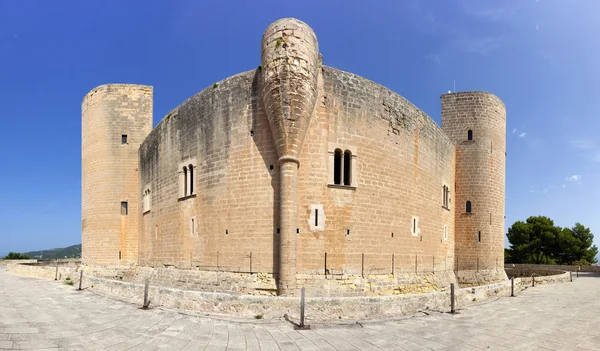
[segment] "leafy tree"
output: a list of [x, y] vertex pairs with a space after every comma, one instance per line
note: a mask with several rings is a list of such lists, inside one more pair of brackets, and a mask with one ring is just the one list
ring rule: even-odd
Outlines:
[[531, 216], [525, 222], [519, 221], [515, 222], [509, 229], [507, 235], [511, 247], [506, 250], [505, 256], [506, 260], [515, 263], [548, 264], [573, 264], [585, 261], [592, 263], [597, 262], [596, 256], [598, 249], [593, 244], [593, 235], [589, 229], [577, 222], [573, 228], [563, 228], [556, 226], [550, 218], [542, 216]]
[[12, 252], [11, 252], [4, 258], [7, 259], [29, 259], [29, 256], [23, 254]]

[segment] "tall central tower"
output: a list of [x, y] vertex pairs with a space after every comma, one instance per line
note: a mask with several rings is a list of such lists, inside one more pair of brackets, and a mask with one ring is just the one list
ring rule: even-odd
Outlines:
[[262, 77], [261, 95], [279, 156], [280, 172], [280, 245], [278, 294], [284, 295], [293, 293], [296, 287], [296, 229], [299, 156], [309, 123], [317, 102], [317, 82], [320, 69], [318, 44], [316, 36], [312, 29], [304, 22], [291, 18], [285, 18], [272, 23], [266, 30], [262, 39], [261, 73]]

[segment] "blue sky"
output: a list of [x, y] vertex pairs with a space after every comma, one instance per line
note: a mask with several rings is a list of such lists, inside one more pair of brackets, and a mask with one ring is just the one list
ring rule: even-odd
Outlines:
[[598, 87], [600, 80], [600, 48], [598, 44], [600, 0], [417, 1], [260, 1], [77, 1], [13, 0], [0, 3], [0, 254], [80, 244], [80, 150], [81, 136], [80, 105], [82, 97], [92, 88], [105, 83], [135, 83], [155, 86], [154, 123], [191, 95], [224, 78], [260, 65], [260, 38], [267, 25], [280, 17], [296, 17], [310, 24], [317, 34], [325, 64], [367, 77], [403, 95], [440, 123], [440, 95], [456, 87], [456, 91], [483, 90], [497, 94], [507, 105], [507, 132], [506, 227], [531, 215], [548, 215], [560, 226], [571, 226], [577, 221], [591, 228], [600, 244], [600, 219], [596, 198], [600, 197], [600, 140], [595, 133], [600, 129]]

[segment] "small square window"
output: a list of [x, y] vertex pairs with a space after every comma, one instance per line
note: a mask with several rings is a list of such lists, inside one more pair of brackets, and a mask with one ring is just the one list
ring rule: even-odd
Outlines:
[[123, 216], [128, 215], [128, 202], [121, 202], [121, 215]]
[[127, 142], [127, 135], [122, 135], [122, 136], [121, 140], [122, 144], [127, 144], [128, 140]]

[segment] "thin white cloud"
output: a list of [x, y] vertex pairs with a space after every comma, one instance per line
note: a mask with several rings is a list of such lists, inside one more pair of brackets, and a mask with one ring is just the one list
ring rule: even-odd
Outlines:
[[589, 150], [589, 149], [593, 149], [595, 146], [594, 142], [591, 141], [587, 139], [574, 139], [570, 141], [571, 146], [575, 148]]
[[575, 182], [579, 182], [581, 180], [581, 176], [579, 175], [573, 175], [564, 179], [568, 180], [566, 181]]
[[423, 57], [425, 60], [435, 64], [438, 64], [438, 66], [441, 62], [440, 56], [436, 54], [428, 54]]
[[502, 21], [509, 20], [514, 14], [514, 9], [507, 7], [491, 7], [487, 5], [491, 2], [484, 2], [477, 0], [462, 0], [462, 6], [466, 14], [481, 20], [496, 21]]
[[502, 37], [497, 37], [487, 36], [485, 37], [464, 37], [458, 40], [457, 40], [456, 44], [459, 49], [466, 52], [479, 54], [484, 57], [489, 56], [493, 52], [500, 48], [504, 40]]
[[562, 189], [563, 188], [566, 188], [566, 184], [561, 184]]
[[527, 133], [525, 132], [523, 132], [519, 134], [519, 138], [525, 138], [527, 135]]
[[512, 134], [514, 134], [518, 131], [517, 130], [515, 127], [512, 131]]

